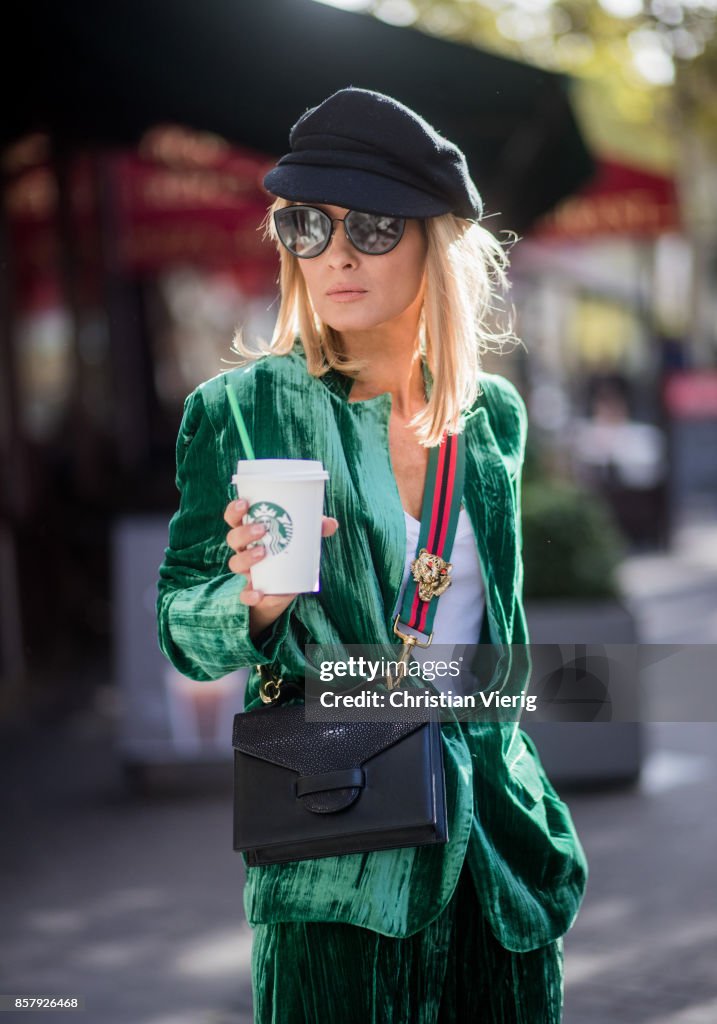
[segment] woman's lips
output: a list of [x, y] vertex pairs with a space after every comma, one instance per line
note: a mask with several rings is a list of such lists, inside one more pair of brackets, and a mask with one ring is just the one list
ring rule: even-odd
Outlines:
[[347, 302], [354, 301], [363, 297], [368, 293], [364, 290], [352, 290], [350, 291], [343, 291], [329, 292], [328, 297], [333, 300], [340, 302]]

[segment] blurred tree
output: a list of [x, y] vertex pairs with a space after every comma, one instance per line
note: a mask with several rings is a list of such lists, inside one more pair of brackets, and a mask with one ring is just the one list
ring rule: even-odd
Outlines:
[[[716, 0], [480, 0], [350, 0], [351, 9], [359, 8], [393, 24], [408, 25], [464, 42], [470, 42], [551, 70], [575, 75], [585, 107], [601, 111], [592, 126], [599, 137], [603, 131], [608, 149], [626, 147], [665, 166], [672, 156], [676, 117], [682, 126], [708, 135], [717, 149], [717, 44], [715, 37]], [[349, 0], [333, 0], [339, 6], [349, 6]]]
[[363, 10], [393, 24], [418, 28], [570, 76], [572, 101], [578, 113], [583, 134], [594, 153], [671, 176], [676, 180], [684, 231], [690, 246], [689, 321], [684, 330], [690, 341], [691, 360], [695, 366], [710, 366], [717, 360], [717, 338], [712, 297], [717, 248], [717, 0], [323, 0], [355, 10]]

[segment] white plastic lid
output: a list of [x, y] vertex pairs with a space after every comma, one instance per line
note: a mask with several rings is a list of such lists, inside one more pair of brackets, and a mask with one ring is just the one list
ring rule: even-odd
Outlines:
[[237, 475], [249, 475], [253, 476], [262, 475], [304, 475], [324, 472], [323, 464], [318, 460], [288, 459], [260, 459], [256, 460], [239, 460], [237, 467]]
[[253, 480], [277, 482], [298, 483], [311, 482], [330, 479], [328, 472], [323, 471], [303, 474], [295, 473], [277, 473], [273, 474], [261, 473], [252, 474], [246, 473], [240, 475], [236, 474], [232, 475], [231, 481], [235, 484], [245, 483], [248, 480]]

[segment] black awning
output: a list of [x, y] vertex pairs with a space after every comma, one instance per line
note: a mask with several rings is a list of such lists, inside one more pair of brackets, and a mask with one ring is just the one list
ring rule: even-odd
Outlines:
[[23, 69], [6, 87], [7, 106], [0, 141], [7, 142], [32, 129], [48, 130], [60, 145], [133, 143], [154, 123], [173, 122], [220, 134], [232, 141], [275, 156], [287, 151], [289, 127], [305, 109], [347, 84], [387, 92], [418, 111], [464, 150], [491, 219], [486, 226], [524, 232], [535, 219], [580, 186], [593, 173], [594, 165], [569, 103], [569, 79], [507, 58], [306, 0], [124, 0], [120, 4], [90, 0], [41, 0], [17, 5], [14, 67]]

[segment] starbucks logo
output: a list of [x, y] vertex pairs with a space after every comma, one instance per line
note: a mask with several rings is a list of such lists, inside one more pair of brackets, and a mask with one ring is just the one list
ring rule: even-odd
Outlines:
[[267, 532], [256, 544], [265, 544], [268, 554], [275, 555], [284, 550], [290, 543], [293, 533], [293, 522], [285, 509], [278, 505], [270, 502], [259, 502], [250, 507], [247, 514], [249, 521], [259, 523], [265, 527]]

